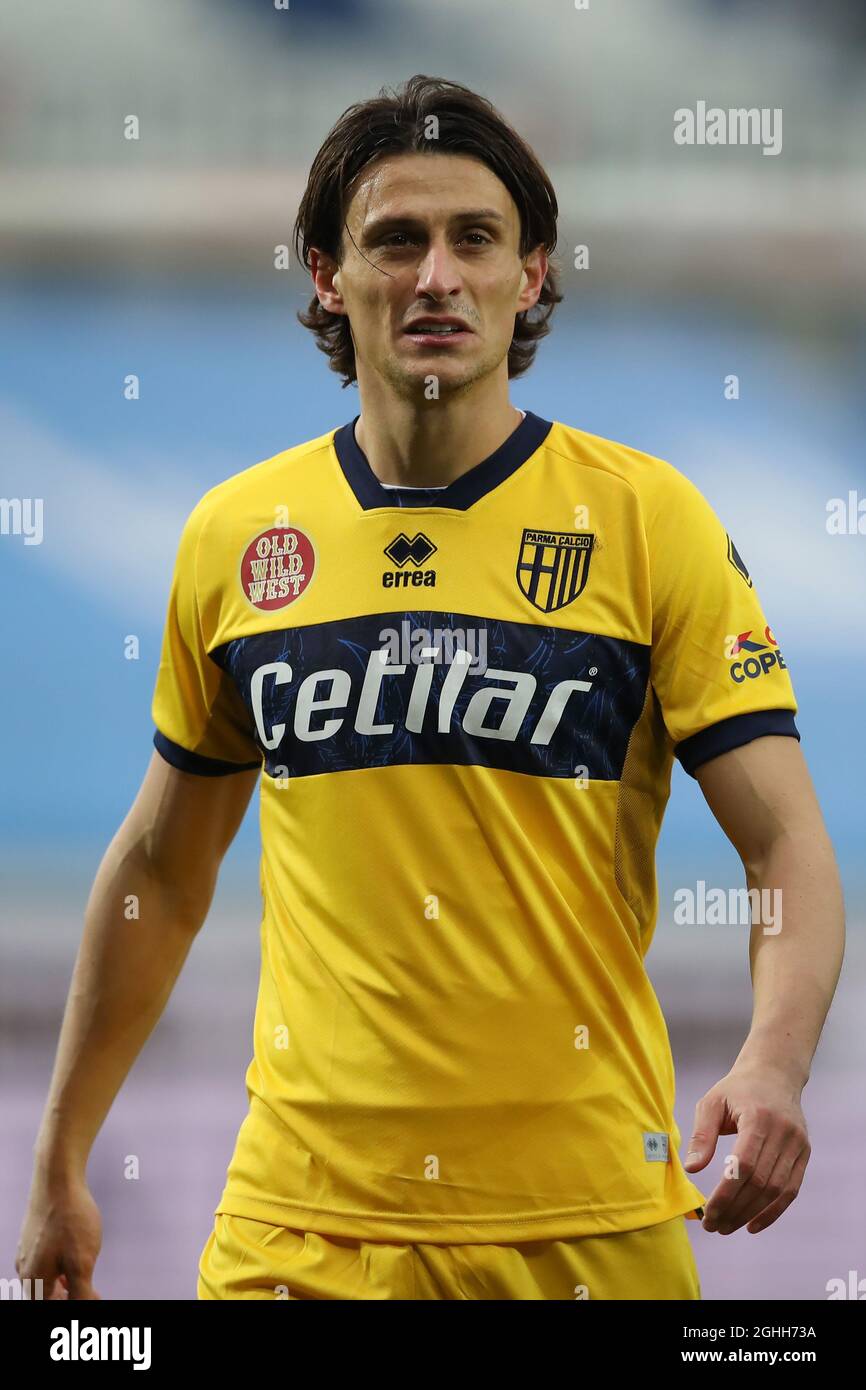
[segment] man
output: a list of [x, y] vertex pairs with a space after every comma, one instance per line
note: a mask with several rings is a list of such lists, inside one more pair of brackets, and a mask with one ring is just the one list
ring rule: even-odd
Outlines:
[[[810, 1151], [800, 1097], [840, 968], [843, 928], [838, 873], [799, 745], [791, 679], [742, 560], [702, 495], [668, 463], [512, 406], [507, 382], [528, 368], [560, 294], [550, 260], [556, 241], [556, 196], [534, 154], [486, 101], [456, 84], [421, 77], [346, 111], [315, 158], [295, 231], [316, 295], [303, 319], [345, 382], [358, 382], [362, 410], [355, 420], [229, 478], [196, 505], [181, 538], [153, 706], [156, 752], [139, 794], [97, 874], [42, 1131], [18, 1272], [63, 1281], [71, 1297], [91, 1297], [100, 1219], [85, 1183], [86, 1156], [114, 1096], [161, 1011], [208, 908], [221, 861], [261, 774], [263, 960], [245, 1118], [199, 1270], [200, 1298], [697, 1299], [701, 1292], [684, 1220], [702, 1216], [707, 1231], [764, 1230], [797, 1195]], [[756, 888], [782, 890], [784, 929], [753, 925], [754, 1022], [734, 1065], [700, 1102], [685, 1166], [673, 1117], [674, 1074], [664, 1020], [643, 965], [658, 909], [653, 855], [676, 756], [697, 780]], [[732, 1169], [707, 1199], [688, 1177], [709, 1163], [720, 1135], [737, 1134]], [[149, 930], [128, 930], [120, 904], [135, 892]]]

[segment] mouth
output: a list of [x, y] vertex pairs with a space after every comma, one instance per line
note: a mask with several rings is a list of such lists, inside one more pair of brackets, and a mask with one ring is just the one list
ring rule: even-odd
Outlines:
[[474, 333], [462, 319], [450, 316], [427, 316], [416, 319], [403, 330], [403, 335], [421, 346], [445, 346], [467, 341]]

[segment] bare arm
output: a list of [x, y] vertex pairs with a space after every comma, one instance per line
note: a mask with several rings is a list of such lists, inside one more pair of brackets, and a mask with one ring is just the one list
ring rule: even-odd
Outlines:
[[[203, 777], [176, 770], [155, 751], [135, 802], [107, 850], [95, 878], [86, 909], [83, 933], [69, 991], [52, 1079], [35, 1150], [33, 1188], [19, 1250], [18, 1274], [52, 1282], [65, 1269], [51, 1239], [62, 1222], [57, 1214], [87, 1205], [85, 1171], [91, 1147], [120, 1087], [162, 1013], [194, 938], [210, 907], [220, 863], [241, 822], [259, 773], [253, 770], [220, 777]], [[78, 1282], [89, 1288], [89, 1275]], [[71, 1296], [94, 1296], [82, 1291]]]
[[705, 1227], [727, 1233], [746, 1224], [753, 1234], [775, 1221], [796, 1196], [811, 1152], [800, 1100], [839, 976], [844, 949], [844, 904], [837, 865], [800, 745], [789, 737], [765, 737], [709, 761], [696, 774], [710, 808], [742, 859], [749, 889], [764, 890], [771, 914], [753, 913], [749, 952], [753, 985], [753, 1015], [750, 1031], [730, 1073], [700, 1101], [691, 1148], [699, 1156], [685, 1165], [693, 1172], [707, 1166], [720, 1134], [739, 1134], [733, 1153], [732, 1176], [719, 1183], [706, 1208]]

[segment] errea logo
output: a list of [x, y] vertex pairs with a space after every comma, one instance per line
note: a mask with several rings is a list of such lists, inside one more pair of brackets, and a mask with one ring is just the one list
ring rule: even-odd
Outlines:
[[419, 568], [438, 550], [435, 544], [422, 532], [418, 532], [410, 539], [402, 530], [384, 549], [384, 553], [397, 567], [397, 571], [385, 571], [382, 576], [382, 587], [434, 587], [436, 583], [436, 571], [432, 569], [423, 570]]
[[667, 1133], [659, 1132], [643, 1132], [643, 1139], [644, 1157], [647, 1162], [656, 1162], [667, 1163], [669, 1159], [669, 1137]]

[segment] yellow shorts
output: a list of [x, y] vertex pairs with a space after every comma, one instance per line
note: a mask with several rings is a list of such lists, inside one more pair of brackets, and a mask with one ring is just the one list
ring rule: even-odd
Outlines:
[[202, 1300], [238, 1299], [353, 1300], [699, 1300], [702, 1293], [684, 1216], [634, 1231], [561, 1240], [546, 1240], [513, 1244], [410, 1245], [328, 1236], [220, 1213], [199, 1260], [198, 1298]]

